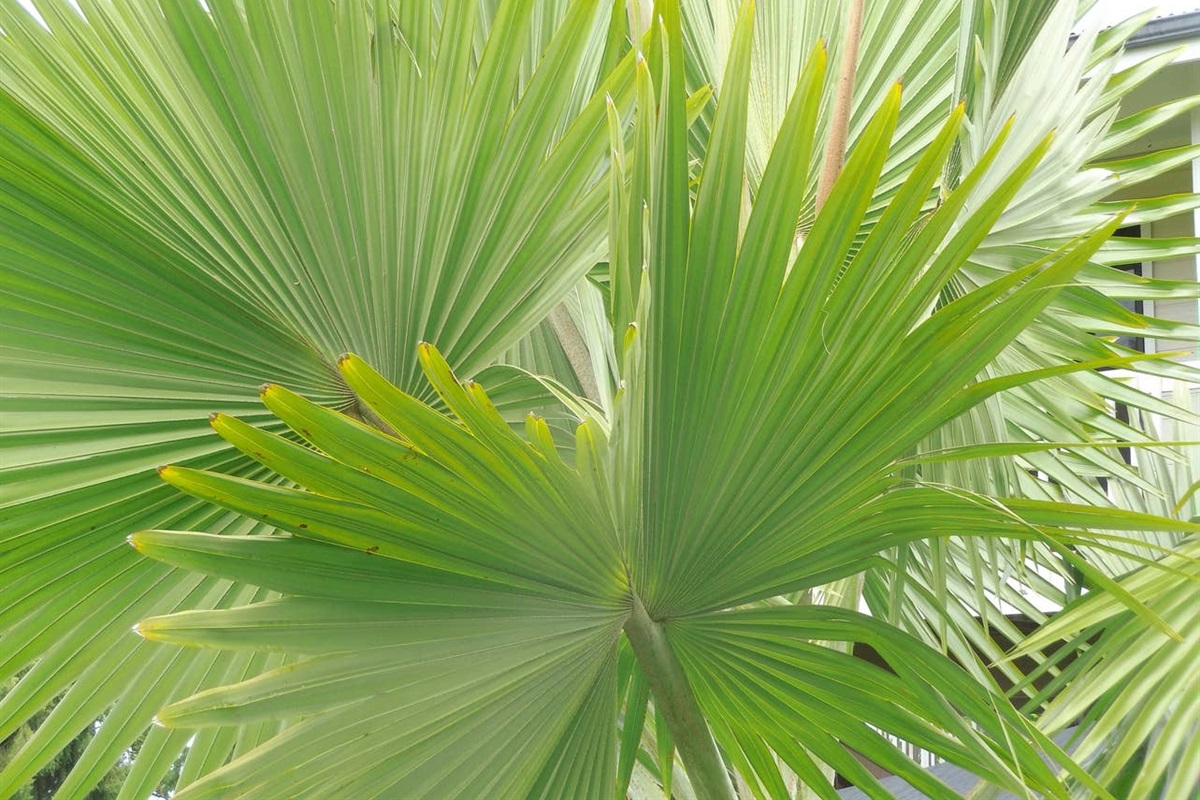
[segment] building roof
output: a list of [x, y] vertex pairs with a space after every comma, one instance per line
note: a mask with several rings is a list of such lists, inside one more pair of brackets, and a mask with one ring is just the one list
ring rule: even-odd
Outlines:
[[[980, 782], [979, 777], [956, 765], [948, 763], [943, 763], [930, 768], [928, 771], [948, 786], [952, 791], [964, 796]], [[930, 800], [927, 796], [896, 775], [880, 779], [880, 783], [898, 800]], [[1053, 738], [1057, 744], [1064, 747], [1068, 752], [1074, 749], [1072, 739], [1077, 729], [1073, 727], [1061, 732]], [[857, 787], [850, 787], [838, 791], [839, 797], [843, 800], [869, 800], [869, 796]], [[995, 795], [995, 800], [1020, 800], [1017, 796], [1007, 792], [1001, 792]]]
[[1169, 42], [1183, 39], [1200, 37], [1200, 0], [1098, 0], [1085, 15], [1073, 31], [1073, 37], [1086, 28], [1107, 29], [1122, 22], [1141, 11], [1152, 10], [1156, 12], [1149, 22], [1129, 38], [1127, 46], [1136, 47]]
[[1134, 47], [1168, 42], [1200, 36], [1200, 8], [1186, 13], [1156, 17], [1150, 21], [1129, 38], [1127, 46]]

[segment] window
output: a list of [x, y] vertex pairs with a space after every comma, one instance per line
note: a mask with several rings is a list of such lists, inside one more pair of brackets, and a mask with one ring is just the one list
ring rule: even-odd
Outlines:
[[[1126, 336], [1121, 336], [1116, 341], [1119, 345], [1142, 352], [1146, 352], [1146, 341], [1144, 337]], [[1115, 232], [1115, 236], [1129, 238], [1141, 238], [1141, 225], [1133, 225], [1120, 228]], [[1125, 300], [1119, 301], [1122, 306], [1138, 314], [1144, 313], [1144, 302], [1140, 300]], [[1139, 276], [1143, 276], [1143, 266], [1141, 262], [1122, 265], [1116, 265], [1115, 268]]]

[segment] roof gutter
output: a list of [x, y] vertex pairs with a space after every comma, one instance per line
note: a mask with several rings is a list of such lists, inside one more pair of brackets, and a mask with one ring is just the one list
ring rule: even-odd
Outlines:
[[1152, 20], [1132, 35], [1127, 41], [1127, 47], [1137, 47], [1163, 43], [1200, 36], [1200, 10]]
[[[1151, 20], [1128, 38], [1125, 44], [1125, 48], [1136, 48], [1167, 43], [1174, 41], [1193, 38], [1200, 38], [1200, 10]], [[1073, 32], [1068, 39], [1072, 45], [1079, 34]]]

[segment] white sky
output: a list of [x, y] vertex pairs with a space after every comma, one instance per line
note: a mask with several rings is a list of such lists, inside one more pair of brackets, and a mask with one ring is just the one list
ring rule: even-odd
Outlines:
[[[1200, 10], [1200, 0], [1098, 0], [1085, 19], [1090, 24], [1098, 20], [1101, 28], [1116, 24], [1141, 11], [1152, 9], [1156, 10], [1156, 16], [1169, 16]], [[40, 16], [34, 9], [34, 0], [17, 0], [18, 4], [24, 7], [40, 20]], [[74, 5], [76, 0], [67, 0]], [[205, 0], [199, 0], [203, 6]]]
[[1100, 27], [1106, 27], [1120, 22], [1142, 11], [1155, 10], [1155, 16], [1170, 16], [1200, 10], [1200, 0], [1098, 0], [1085, 19], [1088, 24], [1098, 20]]

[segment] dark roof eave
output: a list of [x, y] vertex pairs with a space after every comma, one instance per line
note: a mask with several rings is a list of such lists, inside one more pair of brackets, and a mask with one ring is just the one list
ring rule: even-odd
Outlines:
[[[1143, 47], [1177, 41], [1186, 38], [1200, 37], [1200, 11], [1190, 11], [1185, 14], [1177, 14], [1173, 17], [1163, 17], [1152, 19], [1126, 40], [1126, 48]], [[1080, 34], [1071, 34], [1069, 42], [1073, 44]]]
[[[1153, 19], [1133, 34], [1126, 42], [1126, 48], [1136, 48], [1186, 39], [1200, 37], [1200, 10], [1171, 16]], [[1072, 45], [1078, 37], [1078, 34], [1072, 33], [1069, 40]]]
[[1149, 22], [1132, 35], [1127, 41], [1127, 47], [1137, 47], [1163, 43], [1200, 36], [1200, 10], [1182, 14], [1154, 19]]

